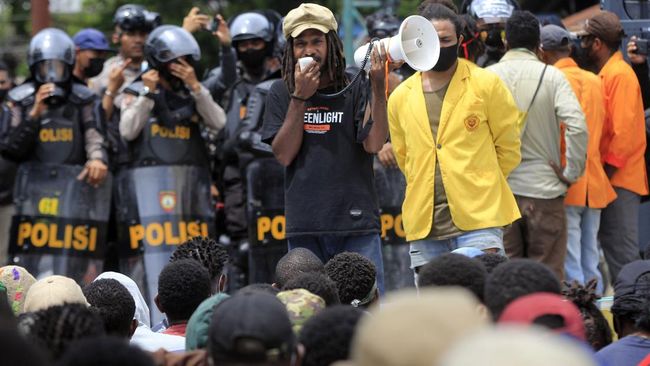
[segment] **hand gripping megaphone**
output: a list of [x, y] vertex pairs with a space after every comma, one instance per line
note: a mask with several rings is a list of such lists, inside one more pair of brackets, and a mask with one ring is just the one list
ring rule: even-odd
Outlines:
[[[413, 69], [419, 71], [427, 71], [433, 68], [438, 61], [440, 50], [440, 44], [437, 32], [431, 22], [422, 16], [414, 15], [406, 18], [401, 24], [397, 35], [389, 38], [380, 39], [380, 41], [388, 52], [390, 61], [404, 61]], [[354, 59], [357, 66], [361, 68], [367, 56], [370, 43], [358, 48], [354, 54]], [[367, 71], [370, 67], [370, 62], [366, 62], [365, 68]], [[378, 42], [374, 42], [374, 47], [378, 47]]]

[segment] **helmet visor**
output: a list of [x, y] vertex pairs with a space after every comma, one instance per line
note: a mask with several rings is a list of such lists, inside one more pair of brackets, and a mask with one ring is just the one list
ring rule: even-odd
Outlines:
[[70, 69], [67, 64], [59, 60], [45, 60], [36, 64], [35, 69], [35, 73], [34, 78], [40, 83], [52, 83], [65, 82], [69, 80], [70, 74]]

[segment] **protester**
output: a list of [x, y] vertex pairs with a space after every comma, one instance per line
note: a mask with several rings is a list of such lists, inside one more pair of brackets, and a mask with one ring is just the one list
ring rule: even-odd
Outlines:
[[464, 0], [462, 8], [463, 12], [467, 13], [476, 19], [480, 39], [485, 45], [485, 53], [478, 58], [476, 62], [480, 67], [487, 67], [499, 62], [506, 52], [506, 38], [505, 33], [506, 23], [514, 11], [520, 9], [518, 2], [515, 0]]
[[[371, 57], [370, 82], [373, 96], [364, 98], [365, 87], [359, 82], [352, 84], [346, 74], [342, 43], [336, 31], [338, 25], [332, 11], [320, 5], [306, 3], [290, 11], [284, 19], [283, 31], [288, 43], [283, 61], [283, 80], [276, 81], [268, 94], [262, 136], [265, 141], [270, 143], [277, 159], [285, 168], [285, 195], [286, 235], [289, 249], [304, 247], [310, 249], [324, 262], [340, 252], [347, 251], [357, 252], [369, 258], [376, 265], [379, 290], [383, 292], [383, 267], [377, 203], [373, 182], [372, 155], [380, 150], [386, 141], [388, 134], [385, 93], [385, 53], [375, 48]], [[304, 57], [312, 57], [313, 61], [302, 70], [297, 61]], [[341, 93], [345, 87], [347, 92], [334, 98], [323, 98], [323, 93]], [[363, 111], [368, 103], [369, 111]], [[372, 117], [373, 124], [366, 123]]]
[[138, 325], [138, 321], [134, 319], [135, 309], [135, 302], [131, 295], [125, 287], [116, 280], [112, 279], [100, 279], [92, 282], [84, 287], [83, 292], [92, 309], [101, 317], [104, 324], [107, 335], [130, 339]]
[[302, 248], [295, 248], [288, 251], [277, 263], [275, 271], [275, 282], [274, 286], [280, 289], [289, 281], [303, 273], [316, 272], [324, 272], [323, 262], [312, 252], [308, 249]]
[[463, 37], [463, 41], [460, 46], [459, 51], [459, 57], [462, 57], [475, 64], [478, 60], [485, 52], [486, 45], [481, 38], [480, 35], [476, 20], [468, 14], [461, 14], [462, 30], [461, 34]]
[[460, 19], [457, 14], [440, 4], [431, 4], [421, 8], [420, 14], [431, 21], [436, 28], [441, 42], [441, 55], [433, 69], [423, 73], [417, 73], [399, 86], [391, 95], [388, 107], [392, 144], [398, 164], [406, 177], [407, 189], [402, 209], [404, 229], [410, 245], [411, 267], [417, 273], [419, 268], [436, 256], [460, 247], [473, 247], [487, 251], [503, 252], [503, 227], [520, 217], [515, 200], [506, 181], [507, 177], [520, 161], [517, 121], [519, 113], [507, 88], [494, 74], [475, 67], [457, 56], [459, 46], [462, 42]]
[[616, 14], [606, 11], [601, 11], [588, 20], [584, 29], [579, 33], [584, 54], [587, 59], [594, 67], [602, 81], [605, 101], [606, 116], [600, 148], [604, 168], [618, 197], [602, 211], [599, 238], [612, 278], [616, 278], [622, 266], [639, 258], [638, 233], [638, 214], [641, 196], [649, 193], [644, 155], [646, 148], [644, 108], [639, 83], [632, 69], [625, 61], [619, 49], [624, 32], [620, 20]]
[[646, 294], [640, 308], [641, 309], [636, 318], [635, 325], [637, 332], [622, 338], [599, 351], [596, 356], [599, 362], [610, 365], [638, 365], [650, 352], [650, 342], [647, 341], [650, 337], [650, 299]]
[[67, 351], [61, 358], [57, 366], [86, 366], [90, 365], [99, 366], [154, 366], [155, 364], [151, 356], [136, 346], [131, 346], [121, 338], [107, 337], [98, 337], [100, 338], [85, 339], [75, 343]]
[[75, 62], [73, 72], [73, 76], [82, 83], [87, 84], [89, 79], [100, 74], [106, 61], [108, 53], [113, 51], [110, 47], [106, 38], [99, 30], [91, 28], [86, 28], [76, 33], [72, 38], [75, 45]]
[[611, 309], [613, 320], [614, 329], [617, 334], [619, 339], [635, 334], [639, 331], [636, 324], [637, 319], [643, 310], [644, 303], [645, 299], [650, 297], [650, 261], [644, 260], [637, 260], [624, 266], [619, 273], [614, 285], [614, 297]]
[[357, 325], [364, 315], [363, 311], [347, 306], [339, 305], [324, 310], [310, 318], [304, 325], [298, 339], [299, 344], [303, 346], [305, 350], [302, 366], [318, 366], [331, 365], [337, 361], [348, 360], [350, 356], [350, 349]]
[[562, 291], [563, 295], [577, 306], [583, 319], [587, 340], [595, 352], [612, 343], [612, 331], [607, 320], [596, 303], [598, 297], [595, 293], [597, 280], [593, 279], [584, 286], [575, 281], [570, 284], [565, 282], [565, 287]]
[[339, 304], [341, 304], [336, 283], [325, 274], [317, 272], [309, 272], [297, 276], [286, 283], [282, 289], [283, 291], [297, 289], [304, 289], [322, 298], [328, 307]]
[[296, 345], [296, 340], [284, 305], [275, 297], [266, 293], [252, 292], [243, 294], [238, 294], [224, 301], [215, 307], [209, 329], [208, 344], [208, 353], [212, 364], [225, 366], [262, 364], [270, 366], [290, 365], [292, 360], [294, 365], [299, 365], [302, 356]]
[[26, 296], [30, 288], [37, 280], [23, 267], [10, 265], [8, 266], [0, 267], [0, 283], [5, 289], [6, 297], [14, 315], [18, 315], [23, 312], [23, 308]]
[[295, 289], [279, 292], [276, 296], [286, 307], [286, 309], [292, 324], [292, 328], [297, 337], [299, 335], [305, 322], [309, 320], [313, 316], [326, 308], [325, 300], [319, 296], [312, 293], [304, 289]]
[[190, 318], [187, 324], [186, 333], [186, 343], [185, 350], [190, 351], [198, 349], [204, 349], [207, 347], [208, 331], [211, 321], [214, 309], [218, 304], [227, 299], [229, 295], [222, 293], [218, 293], [205, 300], [199, 305]]
[[[13, 162], [0, 156], [0, 176], [4, 177], [0, 181], [0, 266], [7, 264], [10, 232], [11, 223], [11, 219], [15, 211], [15, 207], [13, 201], [13, 190], [16, 173], [17, 165]], [[4, 62], [0, 61], [0, 106], [5, 104], [9, 90], [15, 86], [9, 68]], [[0, 139], [5, 140], [6, 129], [10, 123], [10, 110], [4, 106], [0, 108]]]
[[560, 294], [561, 290], [560, 283], [554, 273], [545, 265], [529, 259], [514, 259], [497, 267], [488, 277], [485, 284], [485, 303], [491, 312], [495, 320], [499, 318], [504, 309], [513, 301], [525, 295], [541, 292]]
[[199, 261], [209, 271], [212, 287], [212, 293], [225, 292], [227, 281], [227, 277], [224, 270], [229, 260], [229, 256], [225, 247], [217, 242], [213, 239], [206, 237], [193, 237], [176, 248], [172, 254], [170, 260], [172, 262], [183, 259], [193, 259]]
[[484, 267], [476, 261], [461, 255], [452, 253], [442, 255], [431, 260], [421, 268], [418, 278], [418, 288], [434, 287], [459, 286], [471, 291], [482, 304], [484, 301], [484, 285], [487, 277], [487, 273]]
[[26, 294], [22, 312], [24, 313], [42, 310], [56, 305], [71, 304], [80, 304], [88, 307], [88, 303], [80, 286], [72, 279], [64, 276], [52, 275], [41, 279], [32, 284]]
[[172, 262], [163, 268], [158, 280], [158, 294], [154, 300], [160, 312], [166, 315], [168, 327], [161, 333], [171, 335], [175, 335], [185, 337], [187, 323], [198, 306], [206, 299], [210, 296], [211, 292], [210, 280], [208, 270], [203, 267], [200, 263], [192, 259], [185, 259]]
[[356, 253], [344, 252], [336, 255], [325, 264], [325, 271], [330, 278], [336, 283], [341, 303], [344, 304], [350, 304], [356, 307], [367, 308], [379, 300], [379, 294], [377, 286], [376, 271], [374, 264], [368, 259]]
[[571, 53], [571, 36], [567, 30], [555, 25], [546, 25], [541, 30], [541, 47], [543, 51], [542, 59], [546, 64], [555, 66], [565, 75], [575, 93], [585, 115], [589, 136], [584, 176], [571, 185], [564, 200], [568, 230], [567, 245], [567, 254], [564, 265], [566, 281], [576, 280], [583, 285], [594, 277], [598, 282], [598, 293], [602, 293], [604, 288], [602, 277], [598, 268], [599, 261], [598, 234], [601, 210], [617, 197], [610, 184], [601, 162], [600, 148], [603, 126], [606, 114], [600, 78], [591, 72], [580, 69], [575, 61], [569, 57]]
[[[525, 11], [515, 11], [506, 23], [506, 36], [508, 51], [500, 62], [487, 68], [501, 77], [509, 88], [520, 110], [526, 113], [520, 125], [522, 163], [508, 176], [508, 182], [516, 198], [522, 217], [506, 230], [504, 240], [506, 252], [510, 258], [531, 258], [548, 265], [560, 279], [564, 277], [564, 263], [567, 249], [566, 216], [563, 202], [567, 187], [578, 179], [584, 171], [587, 143], [587, 130], [583, 112], [573, 90], [561, 71], [540, 61], [535, 53], [540, 44], [540, 24], [532, 13]], [[565, 124], [566, 158], [566, 167], [561, 168], [560, 139], [560, 123]]]

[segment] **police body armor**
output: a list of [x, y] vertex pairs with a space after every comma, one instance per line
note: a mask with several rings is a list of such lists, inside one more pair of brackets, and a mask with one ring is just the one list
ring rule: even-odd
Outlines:
[[[170, 165], [208, 166], [207, 152], [205, 148], [205, 143], [201, 135], [199, 123], [200, 118], [196, 112], [194, 100], [190, 97], [183, 98], [172, 92], [161, 90], [158, 95], [152, 115], [138, 138], [130, 144], [133, 160], [133, 166]], [[142, 82], [137, 82], [126, 88], [126, 93], [138, 94], [143, 86]], [[179, 105], [173, 110], [173, 105]]]

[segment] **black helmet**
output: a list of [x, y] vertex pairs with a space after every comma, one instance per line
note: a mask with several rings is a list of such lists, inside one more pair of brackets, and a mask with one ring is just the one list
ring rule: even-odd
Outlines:
[[370, 38], [381, 38], [392, 37], [398, 33], [401, 23], [397, 17], [382, 10], [380, 10], [372, 14], [366, 18], [366, 25], [368, 34]]
[[66, 33], [59, 29], [53, 28], [47, 28], [42, 30], [33, 37], [29, 46], [27, 61], [32, 75], [38, 83], [59, 82], [64, 82], [69, 81], [75, 61], [75, 46], [73, 41]]
[[120, 27], [123, 31], [132, 31], [139, 30], [147, 32], [150, 32], [161, 24], [161, 16], [157, 13], [147, 11], [143, 6], [135, 4], [127, 4], [118, 8], [113, 19], [113, 24]]
[[144, 51], [145, 57], [150, 66], [157, 70], [163, 64], [183, 56], [190, 56], [192, 62], [198, 62], [201, 56], [201, 52], [198, 44], [193, 36], [187, 31], [180, 27], [172, 25], [165, 25], [156, 28], [149, 35], [144, 46]]
[[232, 38], [232, 42], [236, 42], [250, 39], [259, 38], [269, 43], [273, 40], [275, 33], [275, 27], [268, 19], [268, 18], [261, 14], [256, 12], [247, 12], [236, 16], [230, 25], [230, 31]]

